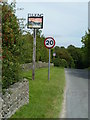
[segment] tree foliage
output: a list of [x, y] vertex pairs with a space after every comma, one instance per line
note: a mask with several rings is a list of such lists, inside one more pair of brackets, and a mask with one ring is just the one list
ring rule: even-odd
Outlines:
[[89, 55], [90, 47], [90, 29], [87, 30], [89, 31], [84, 34], [86, 35], [82, 37], [82, 40], [81, 40], [83, 44], [82, 49], [84, 53], [85, 61], [85, 67], [90, 67], [90, 53]]
[[[68, 52], [64, 47], [60, 47], [56, 46], [54, 50], [56, 54], [56, 57], [54, 57], [60, 60], [60, 61], [64, 61], [59, 64], [61, 64], [62, 63], [61, 67], [62, 65], [63, 67], [64, 62], [66, 67], [70, 67], [70, 68], [74, 67], [74, 62], [72, 58]], [[67, 61], [67, 66], [66, 64]], [[60, 66], [61, 65], [59, 65], [59, 66]]]
[[75, 68], [84, 68], [84, 61], [83, 56], [84, 58], [83, 54], [84, 56], [82, 49], [80, 48], [78, 48], [74, 46], [70, 45], [71, 46], [68, 46], [67, 50], [70, 54], [73, 59], [75, 64]]
[[12, 84], [20, 80], [19, 69], [20, 71], [19, 63], [18, 58], [17, 60], [19, 53], [19, 41], [18, 43], [20, 33], [19, 28], [19, 27], [16, 16], [15, 16], [12, 6], [11, 6], [7, 4], [3, 4], [2, 7], [2, 24], [3, 22], [2, 27], [2, 47], [3, 51], [2, 56], [3, 56], [2, 67], [2, 78], [3, 88], [7, 88], [8, 87]]
[[[74, 67], [78, 69], [86, 68], [90, 67], [90, 57], [89, 53], [90, 47], [90, 30], [88, 30], [88, 34], [86, 31], [85, 36], [83, 36], [81, 41], [82, 41], [83, 44], [81, 48], [76, 47], [72, 45], [69, 45], [67, 48], [61, 47], [56, 46], [54, 50], [56, 53], [56, 58], [58, 58], [58, 60], [56, 59], [55, 63], [57, 60], [57, 64], [59, 64], [60, 59], [62, 59], [66, 60], [69, 68]], [[55, 64], [56, 66], [56, 63]]]

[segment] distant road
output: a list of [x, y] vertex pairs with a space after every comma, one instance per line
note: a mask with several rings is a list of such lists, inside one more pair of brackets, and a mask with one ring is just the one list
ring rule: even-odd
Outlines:
[[66, 83], [66, 116], [64, 117], [69, 118], [88, 118], [88, 72], [87, 70], [73, 69], [65, 69]]

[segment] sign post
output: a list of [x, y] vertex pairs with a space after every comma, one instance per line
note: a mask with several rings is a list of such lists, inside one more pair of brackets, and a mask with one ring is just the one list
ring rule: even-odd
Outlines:
[[44, 43], [45, 47], [49, 49], [49, 57], [48, 68], [48, 80], [50, 80], [50, 54], [51, 50], [50, 49], [54, 47], [55, 45], [55, 40], [51, 37], [47, 37], [44, 41]]
[[49, 48], [49, 58], [48, 69], [48, 80], [50, 80], [50, 52], [51, 52]]
[[33, 34], [33, 41], [34, 39], [33, 44], [33, 59], [32, 72], [32, 80], [36, 79], [35, 78], [35, 65], [36, 53], [36, 29], [34, 29]]
[[35, 68], [36, 54], [36, 29], [42, 29], [43, 27], [43, 16], [42, 15], [44, 14], [28, 14], [28, 26], [27, 27], [31, 29], [33, 29], [33, 58], [32, 63], [33, 61], [32, 70], [32, 80], [36, 79], [35, 78]]

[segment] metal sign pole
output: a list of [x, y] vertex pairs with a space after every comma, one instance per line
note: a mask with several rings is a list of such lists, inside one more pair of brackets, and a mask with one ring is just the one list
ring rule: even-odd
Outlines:
[[51, 50], [50, 49], [54, 47], [55, 45], [55, 40], [51, 37], [47, 37], [44, 41], [44, 46], [49, 49], [49, 57], [48, 68], [48, 80], [50, 80], [50, 54]]
[[48, 80], [50, 80], [50, 48], [49, 50], [49, 58], [48, 69]]
[[36, 79], [35, 78], [35, 65], [36, 53], [36, 29], [34, 29], [33, 34], [33, 60], [32, 73], [32, 80]]

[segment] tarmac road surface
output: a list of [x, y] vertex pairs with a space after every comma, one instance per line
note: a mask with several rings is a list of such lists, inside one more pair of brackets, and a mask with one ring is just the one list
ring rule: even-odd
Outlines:
[[88, 72], [87, 70], [75, 69], [65, 69], [66, 83], [66, 113], [65, 118], [88, 118]]

